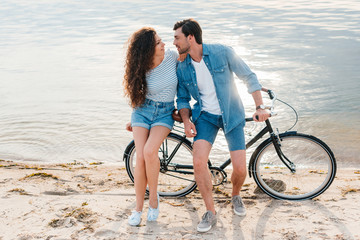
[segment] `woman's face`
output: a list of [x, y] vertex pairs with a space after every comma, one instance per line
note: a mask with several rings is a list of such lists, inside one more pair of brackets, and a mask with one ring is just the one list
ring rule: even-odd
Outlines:
[[165, 44], [162, 41], [160, 37], [156, 34], [155, 37], [155, 57], [163, 57], [165, 53], [165, 47], [164, 49]]

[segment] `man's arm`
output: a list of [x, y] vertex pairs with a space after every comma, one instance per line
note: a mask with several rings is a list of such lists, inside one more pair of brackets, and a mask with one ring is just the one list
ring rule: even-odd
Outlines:
[[[258, 108], [254, 114], [253, 113], [253, 117], [254, 121], [262, 122], [268, 119], [269, 115], [269, 112], [265, 109]], [[255, 108], [256, 108], [261, 105], [263, 105], [263, 101], [261, 93], [262, 92], [258, 90], [258, 91], [253, 92], [252, 95], [253, 98], [255, 103]]]
[[184, 124], [184, 130], [187, 137], [195, 137], [197, 133], [196, 130], [194, 123], [190, 120], [190, 109], [184, 108], [180, 110], [179, 109], [179, 113], [181, 117]]
[[248, 91], [251, 95], [254, 91], [261, 90], [261, 85], [259, 82], [255, 73], [251, 71], [251, 70], [245, 62], [237, 55], [233, 49], [233, 48], [225, 46], [226, 51], [226, 55], [230, 70], [235, 73], [238, 78], [242, 80], [243, 80], [247, 87]]
[[[227, 50], [227, 57], [229, 64], [230, 69], [241, 79], [244, 81], [248, 89], [248, 92], [251, 93], [255, 103], [255, 108], [261, 105], [263, 105], [263, 101], [261, 93], [261, 86], [257, 78], [256, 74], [252, 72], [245, 62], [237, 55], [233, 49], [229, 47]], [[256, 111], [253, 115], [253, 119], [260, 122], [265, 121], [269, 116], [268, 111], [264, 109], [256, 109]]]
[[176, 99], [178, 111], [181, 117], [184, 124], [184, 130], [187, 137], [194, 137], [196, 134], [196, 130], [195, 125], [191, 122], [190, 117], [190, 106], [189, 101], [190, 103], [191, 98], [190, 94], [187, 89], [182, 83], [181, 73], [177, 72], [178, 79], [177, 94], [177, 99]]

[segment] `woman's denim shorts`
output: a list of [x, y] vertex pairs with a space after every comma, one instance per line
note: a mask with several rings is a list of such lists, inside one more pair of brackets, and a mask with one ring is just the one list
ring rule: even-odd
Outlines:
[[[203, 111], [202, 111], [195, 123], [197, 134], [194, 138], [194, 142], [201, 139], [208, 141], [212, 146], [215, 140], [219, 129], [224, 128], [223, 124], [222, 115], [216, 115]], [[240, 124], [225, 135], [228, 145], [229, 151], [244, 150], [246, 149], [245, 145], [244, 124]]]
[[174, 122], [172, 117], [172, 113], [174, 109], [174, 102], [158, 102], [148, 99], [146, 99], [144, 104], [139, 107], [134, 109], [131, 116], [131, 127], [143, 127], [147, 129], [150, 129], [155, 126], [163, 126], [168, 128], [172, 130]]

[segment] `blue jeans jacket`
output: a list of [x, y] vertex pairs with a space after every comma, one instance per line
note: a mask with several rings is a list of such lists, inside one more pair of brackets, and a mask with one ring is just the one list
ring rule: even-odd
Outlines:
[[[258, 81], [257, 77], [240, 57], [236, 54], [232, 48], [219, 44], [203, 44], [203, 59], [211, 74], [213, 79], [222, 115], [224, 126], [224, 132], [227, 133], [240, 124], [245, 124], [245, 113], [243, 105], [235, 84], [233, 73], [234, 73], [245, 82], [249, 93], [252, 93], [258, 90], [261, 90], [261, 86]], [[190, 55], [188, 55], [184, 61], [178, 63], [177, 70], [178, 83], [177, 96], [177, 107], [179, 110], [185, 108], [191, 109], [190, 103], [191, 97], [196, 101], [192, 109], [192, 119], [195, 123], [201, 112], [202, 104], [200, 94], [198, 89], [195, 70], [192, 64]]]

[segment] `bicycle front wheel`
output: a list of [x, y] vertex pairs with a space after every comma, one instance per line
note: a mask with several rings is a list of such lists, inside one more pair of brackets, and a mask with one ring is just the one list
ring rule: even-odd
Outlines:
[[[255, 181], [260, 188], [268, 195], [277, 199], [290, 200], [300, 200], [311, 199], [323, 193], [331, 184], [334, 179], [336, 172], [336, 160], [330, 148], [323, 142], [319, 139], [313, 136], [292, 132], [289, 133], [284, 133], [279, 135], [278, 142], [279, 150], [275, 149], [273, 142], [270, 138], [264, 141], [254, 152], [251, 160], [252, 166], [252, 170]], [[279, 158], [282, 154], [284, 162]]]
[[[170, 133], [160, 147], [159, 152], [160, 170], [158, 184], [158, 192], [160, 196], [170, 196], [174, 197], [185, 196], [194, 190], [197, 186], [194, 177], [192, 157], [192, 147], [190, 142], [177, 134]], [[136, 150], [134, 142], [131, 142], [127, 148], [124, 157], [126, 168], [130, 178], [134, 183], [134, 174], [136, 166]], [[148, 194], [148, 189], [146, 191]]]

